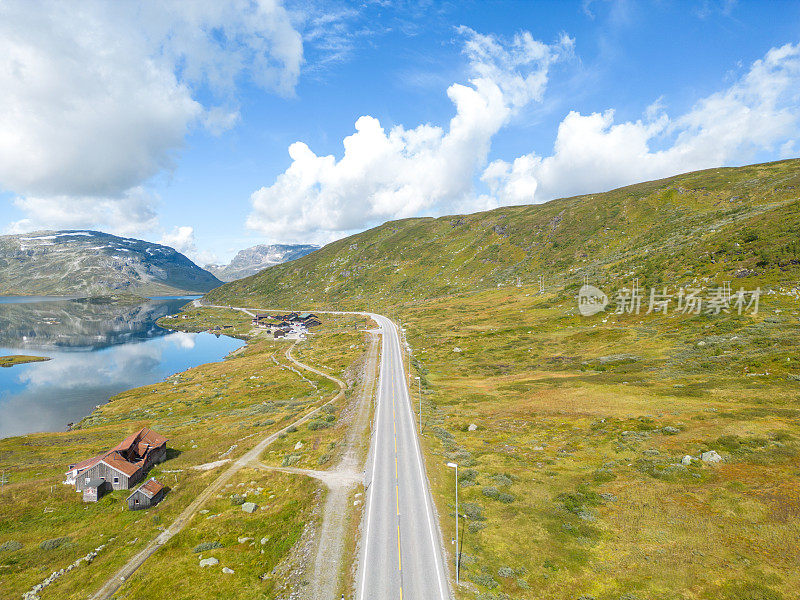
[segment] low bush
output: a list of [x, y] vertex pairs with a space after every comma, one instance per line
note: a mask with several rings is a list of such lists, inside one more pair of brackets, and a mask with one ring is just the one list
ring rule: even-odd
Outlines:
[[217, 541], [211, 541], [209, 542], [203, 542], [194, 547], [193, 552], [195, 553], [199, 553], [222, 547], [221, 543]]
[[45, 550], [50, 550], [55, 549], [70, 541], [70, 537], [62, 537], [58, 538], [49, 539], [44, 541], [39, 544], [39, 548]]
[[299, 454], [290, 454], [285, 456], [282, 462], [282, 466], [286, 467], [288, 466], [292, 466], [296, 464], [300, 461], [302, 456]]
[[22, 549], [23, 545], [17, 541], [9, 540], [0, 545], [0, 552], [9, 551], [16, 551]]

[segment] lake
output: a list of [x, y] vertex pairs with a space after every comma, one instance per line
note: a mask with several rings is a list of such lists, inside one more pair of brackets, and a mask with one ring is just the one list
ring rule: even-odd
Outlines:
[[118, 305], [83, 299], [24, 298], [19, 301], [7, 297], [0, 300], [0, 356], [21, 354], [52, 357], [50, 361], [25, 364], [0, 369], [0, 438], [40, 431], [63, 431], [69, 422], [77, 422], [118, 392], [160, 381], [173, 374], [201, 364], [218, 361], [244, 344], [241, 340], [204, 333], [171, 332], [156, 325], [156, 319], [176, 312], [193, 297], [157, 298], [140, 305]]

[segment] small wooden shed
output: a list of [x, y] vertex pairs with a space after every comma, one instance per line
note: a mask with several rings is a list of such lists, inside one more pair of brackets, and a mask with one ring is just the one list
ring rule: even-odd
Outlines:
[[127, 502], [129, 510], [136, 510], [148, 508], [155, 505], [162, 500], [165, 493], [165, 487], [155, 479], [151, 478], [134, 491], [128, 498]]
[[111, 483], [102, 478], [95, 478], [88, 480], [90, 481], [83, 486], [83, 502], [97, 502], [100, 498], [113, 489]]

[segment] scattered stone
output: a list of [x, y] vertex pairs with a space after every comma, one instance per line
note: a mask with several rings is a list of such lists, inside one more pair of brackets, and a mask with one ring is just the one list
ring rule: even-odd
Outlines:
[[691, 465], [693, 459], [691, 455], [686, 455], [682, 458], [681, 463], [682, 465], [687, 466]]
[[219, 560], [216, 558], [213, 557], [209, 558], [200, 560], [199, 565], [201, 567], [214, 566], [218, 564], [219, 564]]
[[241, 505], [242, 506], [242, 510], [247, 513], [253, 513], [258, 509], [258, 505], [252, 502], [246, 502]]
[[608, 492], [603, 492], [599, 494], [605, 501], [610, 502], [615, 502], [617, 501], [617, 497], [613, 494]]
[[716, 451], [713, 450], [702, 453], [700, 457], [703, 462], [710, 462], [717, 463], [722, 461], [723, 459]]
[[665, 434], [670, 435], [675, 435], [681, 431], [677, 428], [672, 426], [666, 426], [662, 428], [662, 432]]
[[242, 544], [251, 541], [253, 541], [254, 538], [250, 537], [239, 537], [238, 539], [238, 543]]
[[298, 450], [302, 448], [303, 447], [303, 443], [300, 441], [299, 441], [295, 444], [294, 449], [294, 450]]
[[78, 559], [66, 567], [52, 573], [42, 582], [33, 586], [29, 591], [25, 592], [22, 596], [23, 600], [40, 600], [39, 593], [45, 588], [50, 585], [63, 575], [78, 567], [82, 561], [90, 564], [104, 548], [116, 538], [112, 536], [106, 543], [99, 546], [85, 556]]
[[223, 573], [228, 574], [233, 574], [234, 572], [234, 570], [230, 568], [227, 567], [223, 567], [222, 570]]
[[267, 543], [269, 540], [269, 538], [265, 537], [264, 537], [260, 540], [260, 544], [263, 545], [267, 544]]
[[472, 423], [468, 426], [468, 431], [472, 432], [477, 430], [478, 428], [478, 426], [476, 424]]
[[463, 351], [462, 350], [460, 347], [456, 346], [455, 348], [454, 346], [453, 352], [459, 353]]

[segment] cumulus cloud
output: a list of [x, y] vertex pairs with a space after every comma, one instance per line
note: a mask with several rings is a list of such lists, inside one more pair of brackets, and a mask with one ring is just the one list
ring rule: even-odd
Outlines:
[[552, 155], [543, 158], [534, 153], [522, 156], [509, 163], [501, 160], [493, 161], [480, 176], [500, 204], [519, 204], [541, 202], [558, 197], [604, 190], [683, 172], [749, 161], [760, 151], [777, 152], [781, 157], [790, 155], [800, 134], [800, 45], [788, 44], [771, 50], [730, 87], [700, 100], [689, 112], [674, 118], [665, 112], [660, 100], [650, 106], [641, 120], [616, 123], [613, 110], [585, 115], [572, 111], [560, 122]]
[[216, 263], [218, 259], [216, 255], [207, 251], [198, 251], [194, 229], [192, 226], [175, 226], [172, 231], [164, 234], [158, 243], [171, 247], [187, 256], [199, 265], [203, 265], [211, 263]]
[[338, 161], [334, 156], [317, 156], [304, 142], [296, 142], [289, 147], [290, 165], [271, 186], [261, 188], [251, 195], [253, 210], [246, 221], [249, 227], [277, 239], [312, 239], [323, 242], [378, 220], [415, 215], [465, 205], [485, 205], [484, 199], [474, 198], [472, 180], [477, 170], [485, 166], [492, 139], [519, 108], [542, 98], [551, 65], [572, 53], [573, 40], [565, 36], [551, 46], [535, 40], [525, 31], [506, 41], [465, 28], [459, 28], [471, 73], [468, 85], [454, 83], [446, 91], [456, 109], [447, 129], [425, 123], [409, 130], [399, 124], [386, 131], [375, 117], [363, 116], [355, 122], [355, 132], [343, 140], [344, 154]]
[[137, 186], [126, 191], [117, 198], [106, 198], [56, 195], [52, 196], [32, 196], [16, 197], [14, 204], [30, 216], [19, 221], [11, 223], [8, 228], [9, 233], [22, 233], [38, 229], [75, 229], [79, 228], [102, 229], [114, 234], [125, 236], [133, 236], [156, 228], [157, 220], [155, 207], [156, 199], [141, 187]]
[[[242, 0], [187, 2], [153, 0], [140, 3], [81, 2], [77, 4], [52, 1], [33, 2], [12, 0], [0, 3], [0, 151], [0, 187], [20, 195], [17, 205], [31, 214], [30, 220], [52, 225], [86, 218], [86, 225], [105, 215], [107, 229], [146, 227], [152, 220], [136, 189], [150, 178], [173, 165], [174, 156], [191, 128], [202, 124], [214, 135], [234, 126], [239, 119], [233, 94], [240, 79], [246, 78], [259, 87], [284, 95], [293, 94], [303, 60], [302, 39], [290, 22], [289, 14], [278, 0]], [[200, 93], [233, 108], [206, 106], [199, 100]]]

